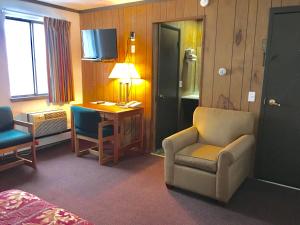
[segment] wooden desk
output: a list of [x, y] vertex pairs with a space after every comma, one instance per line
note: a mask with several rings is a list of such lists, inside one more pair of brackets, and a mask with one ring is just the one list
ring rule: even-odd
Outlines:
[[[120, 154], [124, 151], [128, 150], [134, 147], [136, 147], [143, 151], [143, 134], [144, 130], [143, 123], [144, 125], [143, 116], [144, 112], [143, 108], [124, 108], [117, 106], [109, 106], [98, 104], [85, 103], [83, 104], [76, 104], [75, 106], [91, 109], [98, 111], [101, 115], [102, 118], [112, 120], [114, 121], [114, 130], [115, 140], [113, 153], [114, 157], [114, 163], [117, 163], [120, 157]], [[138, 138], [131, 143], [121, 148], [120, 143], [120, 127], [124, 118], [128, 117], [132, 117], [135, 116], [139, 116], [139, 120], [140, 120], [139, 128], [140, 132], [139, 133]], [[73, 132], [74, 128], [73, 115], [72, 117], [72, 141], [74, 136]], [[74, 149], [74, 144], [73, 146], [73, 151]]]

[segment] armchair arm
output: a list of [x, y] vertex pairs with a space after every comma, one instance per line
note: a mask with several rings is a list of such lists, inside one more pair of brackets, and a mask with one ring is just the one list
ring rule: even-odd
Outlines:
[[191, 127], [187, 129], [186, 129], [175, 134], [163, 140], [163, 141], [162, 145], [165, 152], [165, 162], [164, 164], [165, 168], [164, 173], [165, 171], [165, 182], [170, 185], [173, 185], [174, 175], [174, 167], [175, 153], [182, 149], [183, 148], [189, 145], [196, 143], [198, 138], [198, 131], [196, 127]]
[[231, 197], [235, 191], [249, 174], [250, 170], [251, 160], [251, 152], [253, 149], [255, 144], [255, 140], [254, 135], [244, 135], [239, 138], [224, 148], [219, 155], [218, 160], [218, 165], [216, 181], [216, 195], [217, 199], [224, 202], [228, 202]]
[[244, 154], [248, 151], [251, 150], [255, 143], [255, 139], [254, 135], [244, 135], [239, 138], [225, 147], [221, 152], [219, 156], [219, 160], [225, 160], [227, 161], [229, 165], [235, 162], [236, 161]]
[[177, 152], [181, 149], [192, 144], [196, 143], [198, 138], [198, 131], [196, 127], [190, 127], [164, 139], [162, 143], [163, 148], [166, 154], [167, 155], [171, 154], [175, 154]]

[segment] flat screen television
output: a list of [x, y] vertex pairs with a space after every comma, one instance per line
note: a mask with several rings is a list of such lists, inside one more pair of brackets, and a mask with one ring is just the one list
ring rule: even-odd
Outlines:
[[116, 29], [97, 29], [93, 30], [81, 30], [82, 44], [83, 55], [82, 56], [83, 60], [92, 60], [97, 61], [112, 60], [117, 58], [118, 56], [117, 43], [117, 33]]

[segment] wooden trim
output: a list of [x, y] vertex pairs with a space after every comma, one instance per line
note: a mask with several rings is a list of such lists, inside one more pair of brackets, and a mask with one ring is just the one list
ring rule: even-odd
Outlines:
[[49, 7], [58, 9], [71, 12], [75, 13], [79, 13], [81, 11], [77, 10], [70, 8], [62, 6], [61, 6], [54, 4], [43, 2], [36, 0], [20, 0], [22, 1], [31, 3], [40, 5]]
[[157, 105], [157, 92], [158, 86], [157, 88], [158, 70], [158, 48], [159, 28], [159, 24], [157, 23], [152, 23], [153, 34], [152, 45], [152, 58], [153, 56], [152, 65], [152, 100], [151, 104], [152, 112], [152, 130], [153, 130], [152, 134], [151, 143], [152, 149], [150, 149], [150, 153], [151, 152], [155, 151], [156, 145], [156, 123], [157, 115], [156, 117]]
[[174, 22], [189, 21], [189, 20], [200, 21], [204, 22], [205, 18], [205, 16], [189, 16], [191, 17], [177, 18], [168, 20], [164, 19], [155, 20], [153, 21], [154, 25], [156, 23], [169, 23]]
[[[275, 7], [270, 9], [270, 15], [269, 19], [275, 14], [290, 13], [300, 12], [300, 6], [286, 6], [284, 7]], [[269, 20], [270, 22], [272, 21], [270, 20]]]
[[206, 16], [203, 16], [202, 19], [202, 30], [203, 34], [202, 35], [201, 52], [201, 71], [198, 72], [200, 72], [199, 87], [199, 101], [198, 105], [201, 106], [202, 90], [203, 90], [202, 87], [203, 82], [204, 67], [205, 49], [205, 43], [206, 21]]
[[80, 14], [85, 13], [89, 13], [98, 11], [114, 9], [120, 8], [133, 6], [137, 6], [142, 5], [148, 2], [155, 2], [168, 1], [166, 0], [139, 0], [141, 1], [126, 3], [122, 4], [118, 4], [109, 6], [99, 7], [84, 10], [80, 10], [78, 11]]

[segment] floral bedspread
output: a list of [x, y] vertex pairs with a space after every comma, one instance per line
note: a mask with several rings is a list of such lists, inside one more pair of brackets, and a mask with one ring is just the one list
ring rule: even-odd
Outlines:
[[32, 194], [18, 190], [9, 190], [0, 193], [0, 225], [76, 225], [91, 225], [93, 224], [61, 208], [59, 208], [43, 200]]

